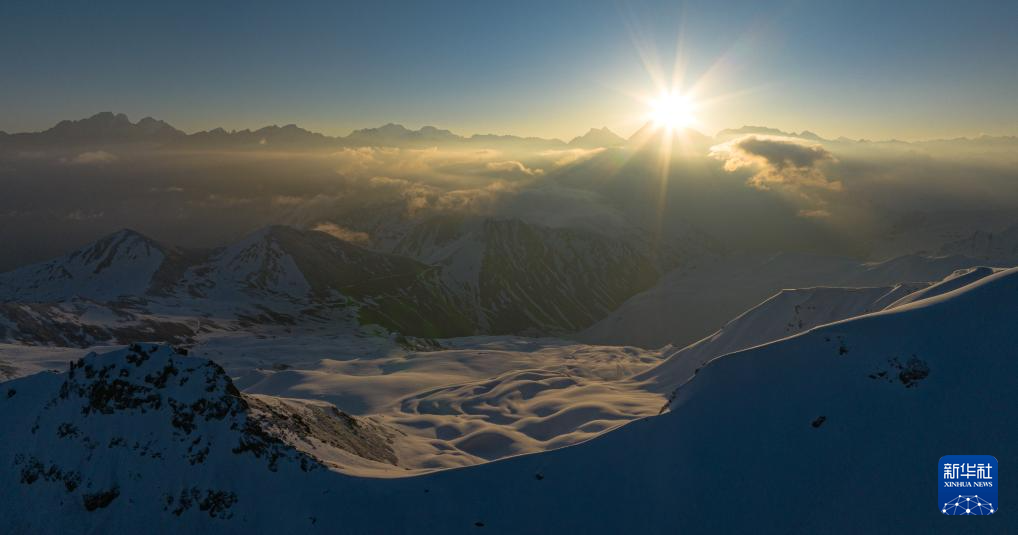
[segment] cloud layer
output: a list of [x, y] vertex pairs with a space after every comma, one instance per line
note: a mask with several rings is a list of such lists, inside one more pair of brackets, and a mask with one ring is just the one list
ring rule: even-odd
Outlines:
[[826, 166], [837, 161], [833, 154], [819, 144], [800, 139], [776, 136], [747, 135], [713, 147], [709, 155], [723, 161], [725, 171], [732, 172], [747, 169], [753, 172], [747, 183], [762, 190], [777, 189], [796, 198], [804, 204], [800, 215], [814, 217], [830, 215], [826, 208], [829, 194], [843, 190], [842, 182], [830, 179], [826, 173]]
[[[9, 268], [60, 253], [121, 227], [132, 227], [173, 244], [198, 247], [217, 246], [267, 224], [280, 223], [321, 230], [353, 242], [383, 248], [398, 242], [415, 223], [436, 215], [523, 220], [535, 224], [625, 235], [661, 236], [691, 226], [731, 247], [814, 250], [852, 254], [911, 227], [909, 221], [943, 221], [948, 214], [975, 213], [981, 218], [952, 223], [952, 232], [993, 228], [1018, 220], [1018, 139], [1002, 138], [913, 143], [819, 140], [748, 132], [732, 139], [705, 140], [671, 156], [664, 172], [659, 144], [595, 149], [453, 144], [429, 148], [375, 147], [259, 151], [203, 150], [172, 152], [117, 145], [99, 148], [0, 152], [0, 238], [12, 244], [0, 266]], [[1003, 214], [988, 224], [985, 214]]]
[[68, 163], [82, 165], [113, 163], [119, 159], [115, 154], [101, 150], [96, 151], [90, 151], [81, 153], [70, 159]]

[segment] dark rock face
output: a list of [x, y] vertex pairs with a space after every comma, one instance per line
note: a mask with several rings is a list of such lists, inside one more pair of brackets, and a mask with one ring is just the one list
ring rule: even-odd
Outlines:
[[[239, 480], [292, 481], [294, 477], [322, 477], [323, 462], [313, 455], [353, 455], [376, 462], [399, 465], [394, 448], [395, 431], [373, 420], [354, 418], [329, 404], [241, 394], [220, 365], [161, 344], [136, 344], [105, 354], [91, 353], [71, 364], [65, 374], [42, 373], [8, 382], [0, 392], [0, 414], [13, 440], [0, 442], [0, 485], [48, 506], [56, 513], [87, 513], [101, 523], [123, 515], [125, 508], [142, 508], [181, 519], [208, 517], [217, 521], [234, 518], [251, 490], [244, 483], [221, 474], [242, 474]], [[12, 520], [15, 526], [33, 533], [46, 524], [28, 512]]]
[[[131, 303], [106, 303], [101, 305], [128, 323], [107, 325], [93, 324], [82, 320], [76, 305], [86, 303], [36, 303], [2, 302], [0, 306], [0, 318], [9, 323], [10, 327], [0, 326], [0, 339], [33, 345], [52, 345], [74, 347], [83, 347], [141, 339], [159, 341], [175, 345], [192, 343], [196, 334], [186, 322], [150, 318], [145, 316], [145, 311]], [[0, 362], [0, 379], [4, 376], [3, 366]]]
[[918, 382], [928, 377], [929, 373], [929, 367], [926, 362], [914, 356], [912, 356], [908, 361], [899, 367], [898, 380], [907, 388], [911, 388], [918, 385]]
[[913, 355], [909, 359], [903, 362], [896, 357], [888, 358], [886, 367], [869, 374], [868, 377], [875, 380], [884, 380], [890, 383], [898, 382], [906, 388], [914, 388], [918, 386], [920, 382], [927, 378], [931, 372], [927, 362]]
[[[17, 372], [17, 368], [12, 364], [6, 361], [0, 360], [0, 381], [6, 380], [15, 376]], [[7, 396], [14, 396], [14, 390], [8, 392]], [[0, 331], [4, 330], [1, 326]]]
[[[171, 410], [172, 416], [171, 425], [187, 434], [193, 432], [195, 419], [199, 417], [205, 420], [222, 420], [228, 416], [238, 416], [248, 407], [221, 367], [211, 361], [183, 356], [165, 346], [132, 344], [121, 361], [101, 359], [93, 353], [71, 364], [67, 377], [60, 390], [60, 398], [64, 400], [80, 400], [84, 402], [81, 409], [83, 415], [95, 413], [110, 414], [125, 410], [158, 411], [166, 404]], [[198, 378], [202, 384], [187, 384], [191, 378]], [[175, 383], [170, 380], [183, 374], [188, 380], [182, 378]]]
[[97, 509], [106, 507], [121, 494], [118, 487], [114, 487], [104, 491], [93, 493], [83, 495], [83, 505], [87, 511], [93, 511]]
[[81, 484], [81, 476], [78, 472], [69, 470], [65, 471], [53, 464], [46, 466], [37, 458], [33, 456], [26, 458], [24, 456], [15, 458], [15, 466], [21, 466], [20, 475], [20, 480], [22, 484], [31, 485], [41, 480], [47, 482], [63, 482], [68, 493], [72, 492]]
[[360, 419], [351, 416], [331, 405], [321, 405], [264, 396], [244, 396], [250, 407], [249, 422], [256, 422], [258, 427], [274, 437], [285, 437], [286, 441], [302, 451], [306, 451], [314, 455], [313, 451], [319, 445], [346, 451], [365, 459], [398, 466], [399, 462], [393, 447], [395, 433], [390, 429], [377, 424], [366, 418]]
[[[167, 345], [133, 344], [127, 348], [102, 355], [92, 353], [72, 363], [62, 382], [51, 382], [53, 393], [31, 408], [38, 412], [30, 429], [12, 429], [11, 433], [36, 437], [31, 446], [14, 446], [9, 462], [18, 483], [52, 493], [58, 487], [61, 494], [76, 495], [76, 500], [60, 500], [61, 504], [76, 503], [92, 514], [126, 500], [132, 504], [151, 497], [150, 485], [163, 490], [159, 507], [178, 516], [192, 509], [222, 519], [231, 517], [231, 508], [241, 499], [228, 481], [179, 486], [202, 473], [188, 468], [212, 463], [221, 464], [233, 458], [276, 473], [284, 463], [293, 470], [308, 471], [320, 467], [317, 461], [263, 430], [259, 422], [248, 417], [249, 404], [220, 366], [209, 360], [187, 356]], [[15, 388], [8, 388], [0, 403], [15, 403]], [[156, 474], [156, 480], [144, 481], [143, 473]], [[170, 483], [163, 481], [165, 474], [175, 474]], [[13, 381], [12, 386], [34, 378]]]
[[233, 514], [230, 509], [237, 501], [236, 493], [209, 489], [202, 490], [196, 487], [191, 488], [182, 490], [179, 495], [175, 496], [167, 494], [164, 499], [165, 503], [164, 510], [171, 511], [174, 515], [179, 516], [194, 507], [201, 511], [206, 512], [211, 518], [226, 519], [232, 518]]

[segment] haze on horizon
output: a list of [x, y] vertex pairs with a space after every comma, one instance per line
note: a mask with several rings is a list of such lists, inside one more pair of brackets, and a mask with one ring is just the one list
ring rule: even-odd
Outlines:
[[753, 2], [705, 3], [641, 2], [558, 2], [540, 7], [453, 2], [437, 8], [420, 4], [348, 6], [320, 1], [293, 6], [211, 6], [190, 2], [159, 6], [112, 2], [82, 10], [69, 3], [6, 2], [0, 9], [0, 60], [6, 67], [0, 90], [0, 131], [40, 131], [60, 121], [111, 109], [136, 117], [155, 116], [189, 132], [215, 128], [240, 129], [292, 123], [333, 136], [390, 122], [414, 128], [430, 124], [462, 134], [495, 133], [568, 139], [603, 125], [627, 137], [646, 120], [647, 100], [664, 89], [690, 93], [698, 103], [696, 128], [707, 133], [751, 123], [792, 131], [811, 130], [827, 137], [922, 139], [1018, 134], [1018, 110], [1012, 99], [1018, 79], [1012, 56], [1018, 40], [1010, 27], [1018, 12], [1012, 2], [974, 2], [961, 9], [940, 9], [939, 2], [857, 3]]

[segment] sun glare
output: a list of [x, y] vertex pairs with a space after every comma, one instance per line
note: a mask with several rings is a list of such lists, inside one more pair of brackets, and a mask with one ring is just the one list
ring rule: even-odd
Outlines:
[[657, 125], [671, 129], [682, 129], [693, 125], [696, 121], [694, 114], [695, 104], [687, 97], [677, 93], [666, 93], [655, 99], [650, 101], [651, 110], [650, 117]]

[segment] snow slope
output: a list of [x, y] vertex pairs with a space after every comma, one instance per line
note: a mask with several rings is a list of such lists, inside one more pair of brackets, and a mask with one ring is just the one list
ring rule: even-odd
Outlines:
[[[332, 315], [343, 308], [356, 323], [378, 325], [406, 335], [428, 337], [466, 336], [476, 334], [562, 334], [594, 323], [636, 293], [654, 285], [661, 272], [703, 249], [696, 239], [655, 252], [634, 236], [610, 236], [587, 229], [546, 227], [517, 220], [436, 218], [418, 225], [393, 247], [397, 254], [369, 250], [326, 233], [272, 225], [214, 251], [182, 252], [166, 248], [132, 231], [122, 231], [67, 256], [0, 275], [0, 322], [11, 323], [14, 335], [0, 331], [0, 338], [37, 343], [64, 343], [82, 346], [116, 340], [129, 341], [139, 339], [119, 336], [107, 326], [71, 318], [76, 312], [59, 310], [75, 299], [108, 305], [110, 315], [141, 323], [141, 316], [160, 310], [166, 315], [199, 316], [226, 322], [240, 319], [247, 323], [297, 323], [302, 317]], [[9, 303], [32, 304], [36, 310], [29, 311]], [[29, 330], [46, 330], [45, 336], [30, 335]], [[182, 335], [176, 332], [171, 342], [178, 343]], [[28, 330], [29, 322], [45, 326]]]
[[652, 286], [664, 270], [696, 253], [696, 247], [657, 255], [637, 235], [614, 236], [584, 228], [549, 227], [514, 219], [449, 217], [432, 218], [417, 225], [394, 248], [395, 252], [441, 267], [445, 284], [474, 310], [482, 332], [493, 334], [558, 334], [574, 331], [592, 324], [609, 313], [631, 296]]
[[105, 301], [111, 301], [122, 295], [142, 295], [148, 292], [153, 277], [172, 252], [155, 242], [142, 235], [130, 230], [122, 230], [103, 238], [83, 248], [56, 259], [0, 274], [0, 301], [11, 301], [36, 302], [66, 300], [76, 296]]
[[941, 281], [904, 296], [890, 304], [887, 308], [892, 308], [910, 303], [944, 294], [968, 285], [1003, 269], [980, 266], [971, 268], [958, 270], [947, 276]]
[[352, 326], [374, 324], [410, 336], [448, 336], [473, 334], [476, 328], [467, 309], [442, 282], [439, 270], [408, 258], [371, 251], [320, 232], [271, 225], [231, 245], [206, 253], [183, 253], [163, 247], [132, 231], [121, 231], [86, 248], [57, 259], [0, 275], [0, 339], [29, 343], [87, 346], [96, 344], [140, 340], [177, 343], [190, 342], [204, 329], [226, 329], [257, 324], [288, 325], [340, 321]]
[[[647, 391], [629, 378], [662, 362], [659, 352], [634, 348], [588, 346], [555, 339], [531, 339], [512, 337], [477, 337], [441, 340], [442, 346], [410, 351], [381, 345], [372, 350], [364, 343], [357, 347], [347, 338], [286, 337], [262, 339], [232, 337], [228, 340], [212, 339], [193, 348], [192, 353], [214, 359], [225, 367], [245, 393], [307, 399], [331, 403], [358, 417], [372, 418], [404, 433], [405, 438], [396, 441], [400, 469], [425, 470], [473, 465], [512, 455], [537, 452], [578, 443], [636, 418], [656, 414], [665, 401], [664, 393]], [[346, 472], [365, 474], [348, 468]]]
[[[1003, 467], [1018, 461], [1015, 432], [1018, 414], [1011, 400], [1018, 364], [1012, 357], [1018, 336], [1011, 326], [1018, 312], [1018, 270], [1011, 269], [929, 300], [826, 326], [792, 338], [716, 359], [678, 392], [669, 414], [639, 421], [580, 446], [460, 471], [430, 475], [427, 485], [442, 488], [442, 496], [495, 531], [518, 532], [572, 530], [599, 532], [785, 532], [810, 533], [1014, 531], [1018, 526], [1011, 515], [994, 515], [973, 526], [947, 521], [934, 503], [937, 460], [949, 450], [993, 453]], [[467, 531], [468, 514], [426, 511], [422, 508], [411, 511], [437, 530]], [[468, 489], [484, 481], [499, 481], [480, 497]], [[1004, 480], [1001, 497], [1016, 492], [1018, 482]]]
[[[1012, 355], [1018, 336], [1012, 325], [1018, 311], [1018, 269], [1009, 269], [928, 299], [820, 327], [793, 337], [715, 359], [677, 391], [669, 413], [637, 421], [580, 445], [473, 467], [399, 479], [353, 478], [325, 470], [302, 471], [296, 452], [274, 443], [263, 451], [280, 451], [273, 472], [269, 455], [258, 456], [249, 448], [234, 452], [246, 428], [231, 429], [226, 420], [195, 418], [202, 441], [213, 440], [205, 463], [190, 464], [186, 456], [192, 438], [173, 423], [171, 406], [143, 412], [137, 407], [118, 408], [109, 414], [87, 408], [94, 402], [78, 366], [74, 377], [44, 374], [2, 383], [0, 399], [0, 423], [12, 439], [0, 445], [2, 463], [17, 469], [0, 472], [0, 512], [15, 530], [96, 531], [306, 531], [465, 533], [626, 532], [762, 532], [809, 533], [1014, 531], [1018, 526], [1006, 512], [963, 525], [941, 515], [932, 500], [938, 458], [950, 452], [992, 453], [1004, 467], [1018, 463], [1018, 412], [1010, 401], [1018, 366]], [[158, 436], [161, 456], [141, 455], [129, 448], [102, 447], [119, 432], [128, 442]], [[1014, 478], [1001, 478], [1001, 496], [1013, 495], [1018, 488]], [[127, 366], [118, 359], [111, 371]]]
[[[201, 336], [189, 349], [191, 355], [211, 359], [224, 368], [240, 391], [266, 399], [284, 399], [289, 406], [295, 403], [326, 403], [391, 431], [397, 463], [388, 465], [338, 459], [331, 466], [346, 473], [382, 477], [477, 464], [515, 454], [534, 453], [581, 442], [634, 419], [658, 413], [667, 393], [647, 391], [629, 378], [662, 362], [660, 352], [634, 348], [589, 346], [561, 340], [506, 337], [481, 337], [441, 340], [441, 346], [412, 347], [401, 341], [361, 332], [313, 331], [287, 327], [259, 327], [237, 332], [213, 332]], [[0, 374], [17, 377], [49, 369], [61, 369], [84, 353], [81, 349], [0, 344]]]
[[1018, 226], [1010, 226], [999, 232], [976, 231], [968, 237], [960, 240], [953, 241], [941, 247], [940, 252], [944, 254], [960, 254], [979, 259], [985, 263], [993, 265], [1011, 265], [1018, 264]]
[[635, 377], [634, 380], [647, 380], [649, 389], [669, 392], [693, 376], [696, 371], [710, 360], [719, 356], [795, 335], [821, 325], [881, 310], [908, 298], [926, 284], [901, 284], [895, 286], [858, 288], [820, 287], [782, 291], [730, 321], [714, 334], [686, 347], [668, 353], [666, 362]]
[[590, 327], [576, 334], [574, 338], [588, 343], [632, 345], [642, 347], [660, 347], [666, 344], [681, 347], [693, 343], [715, 331], [735, 316], [784, 289], [820, 286], [845, 286], [858, 287], [887, 286], [904, 283], [937, 281], [957, 270], [982, 265], [980, 260], [959, 255], [939, 256], [907, 255], [878, 263], [864, 263], [845, 258], [791, 253], [782, 253], [774, 255], [734, 255], [711, 259], [667, 273], [653, 288], [633, 296], [611, 313]]

